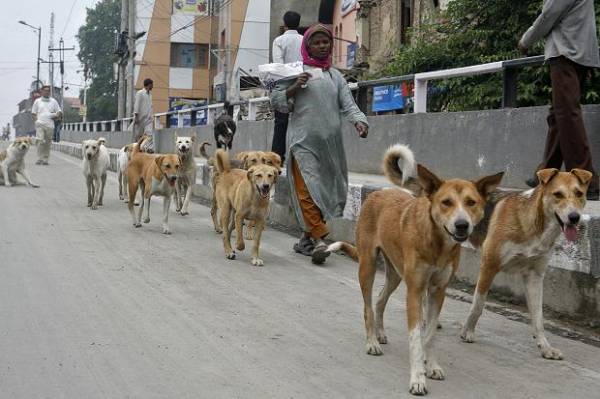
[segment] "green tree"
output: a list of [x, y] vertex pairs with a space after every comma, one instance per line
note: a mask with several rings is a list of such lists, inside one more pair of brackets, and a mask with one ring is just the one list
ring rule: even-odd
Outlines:
[[93, 7], [87, 9], [86, 23], [80, 27], [78, 35], [79, 49], [78, 58], [88, 71], [88, 77], [92, 80], [87, 92], [87, 120], [109, 120], [117, 117], [117, 82], [114, 77], [113, 64], [118, 60], [114, 52], [115, 33], [119, 31], [120, 21], [120, 0], [102, 0]]
[[[383, 71], [383, 75], [399, 75], [458, 67], [516, 58], [520, 57], [516, 45], [521, 36], [533, 22], [541, 10], [543, 0], [487, 0], [453, 0], [448, 4], [448, 8], [434, 17], [435, 22], [422, 24], [419, 28], [411, 30], [411, 44], [401, 47], [387, 68]], [[428, 107], [433, 111], [457, 111], [496, 108], [500, 107], [502, 95], [502, 76], [499, 73], [472, 77], [448, 79], [433, 82]], [[519, 70], [518, 101], [519, 106], [543, 105], [548, 103], [550, 98], [550, 82], [547, 67], [530, 67]], [[600, 79], [595, 73], [586, 95], [585, 102], [597, 102], [600, 98]], [[530, 51], [530, 55], [543, 54], [543, 42], [539, 42]], [[600, 11], [600, 0], [595, 0], [597, 19]]]

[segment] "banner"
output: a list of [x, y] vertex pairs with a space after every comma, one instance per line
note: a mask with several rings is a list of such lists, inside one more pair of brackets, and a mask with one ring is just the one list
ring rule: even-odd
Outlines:
[[401, 89], [399, 85], [388, 85], [384, 86], [377, 86], [373, 88], [373, 103], [372, 108], [373, 112], [382, 112], [396, 110], [404, 108], [404, 101]]
[[173, 14], [182, 14], [191, 15], [204, 16], [208, 15], [208, 0], [173, 0]]
[[[194, 108], [206, 105], [206, 100], [192, 99], [176, 97], [169, 97], [169, 112], [174, 111]], [[196, 125], [205, 125], [207, 122], [207, 116], [206, 109], [197, 111], [196, 116]], [[185, 113], [183, 116], [183, 126], [187, 127], [191, 126], [191, 113]], [[173, 114], [169, 116], [170, 118], [170, 126], [174, 127], [178, 126], [178, 114]]]

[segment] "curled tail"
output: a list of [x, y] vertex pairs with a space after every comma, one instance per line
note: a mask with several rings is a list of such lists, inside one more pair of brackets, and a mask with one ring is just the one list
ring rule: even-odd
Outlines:
[[221, 173], [228, 172], [230, 169], [230, 165], [228, 153], [225, 151], [220, 149], [215, 152], [216, 165], [218, 172]]
[[205, 141], [201, 143], [199, 147], [199, 151], [201, 156], [208, 160], [210, 160], [210, 157], [206, 151], [206, 146], [211, 146], [211, 143]]
[[131, 155], [132, 157], [136, 154], [140, 152], [141, 152], [141, 145], [144, 140], [147, 137], [144, 135], [142, 135], [139, 139], [132, 147], [131, 151]]
[[333, 252], [341, 250], [345, 253], [355, 261], [358, 261], [358, 252], [355, 246], [343, 241], [338, 241], [328, 246], [327, 251], [329, 252]]
[[412, 178], [417, 178], [416, 169], [416, 162], [413, 153], [407, 145], [397, 144], [389, 148], [384, 155], [383, 162], [383, 171], [387, 178], [394, 184], [402, 187]]

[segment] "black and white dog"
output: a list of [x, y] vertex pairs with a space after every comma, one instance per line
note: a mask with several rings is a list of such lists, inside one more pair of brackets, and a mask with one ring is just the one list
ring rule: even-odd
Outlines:
[[236, 124], [232, 117], [226, 113], [219, 116], [216, 120], [214, 126], [214, 136], [216, 143], [216, 147], [225, 149], [226, 151], [231, 150], [232, 146], [233, 138], [235, 134], [236, 130]]

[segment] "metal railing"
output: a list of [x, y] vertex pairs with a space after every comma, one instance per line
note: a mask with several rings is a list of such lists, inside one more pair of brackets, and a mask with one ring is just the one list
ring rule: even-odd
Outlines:
[[[376, 86], [397, 85], [406, 82], [414, 82], [414, 113], [427, 113], [427, 104], [428, 82], [435, 80], [503, 72], [502, 108], [513, 108], [517, 106], [517, 91], [518, 73], [521, 68], [533, 66], [541, 66], [544, 62], [544, 56], [534, 56], [463, 67], [369, 80], [349, 84], [350, 89], [357, 92], [356, 98], [359, 109], [366, 111], [368, 104], [369, 90]], [[216, 116], [221, 113], [225, 105], [224, 103], [216, 103], [193, 108], [154, 114], [155, 128], [172, 127], [171, 116], [176, 115], [176, 126], [181, 127], [185, 125], [186, 114], [189, 114], [190, 126], [211, 124]], [[119, 120], [92, 122], [65, 123], [63, 128], [76, 131], [123, 131], [128, 129], [133, 118], [126, 118]], [[256, 120], [259, 104], [269, 101], [269, 97], [260, 97], [230, 104], [230, 106], [243, 105], [247, 106], [248, 112], [247, 120]], [[198, 119], [199, 113], [205, 117]], [[160, 119], [165, 118], [164, 125]]]

